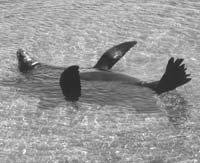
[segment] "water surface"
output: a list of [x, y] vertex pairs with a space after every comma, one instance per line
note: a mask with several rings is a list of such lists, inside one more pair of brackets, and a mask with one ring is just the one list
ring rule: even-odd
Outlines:
[[[140, 163], [153, 162], [181, 163], [186, 162], [191, 163], [200, 161], [200, 134], [199, 129], [200, 119], [199, 104], [200, 94], [199, 90], [200, 64], [200, 38], [200, 1], [190, 1], [186, 0], [178, 2], [174, 0], [160, 1], [152, 1], [118, 0], [114, 3], [106, 0], [67, 1], [61, 0], [42, 0], [29, 1], [19, 0], [9, 1], [0, 1], [0, 80], [11, 80], [11, 86], [5, 86], [1, 81], [0, 88], [1, 93], [0, 98], [0, 162], [60, 162], [115, 163]], [[82, 99], [76, 106], [63, 100], [58, 83], [52, 82], [51, 78], [59, 78], [59, 73], [52, 73], [58, 76], [50, 76], [46, 73], [46, 80], [39, 81], [35, 80], [30, 80], [19, 73], [17, 68], [16, 52], [18, 48], [25, 48], [35, 58], [41, 62], [54, 66], [66, 67], [75, 64], [85, 67], [89, 67], [95, 64], [98, 59], [105, 50], [119, 43], [136, 39], [138, 43], [112, 70], [122, 72], [146, 81], [158, 80], [164, 71], [167, 61], [171, 56], [184, 58], [189, 71], [192, 75], [193, 81], [175, 91], [159, 96], [147, 97], [154, 101], [152, 105], [159, 111], [138, 113], [136, 108], [130, 100], [135, 97], [131, 92], [130, 87], [124, 87], [124, 92], [119, 89], [114, 94], [122, 92], [120, 96], [112, 96], [112, 94], [97, 100], [91, 97], [88, 101]], [[144, 103], [145, 98], [139, 97], [136, 103], [143, 108], [148, 108], [148, 103]], [[107, 88], [112, 88], [105, 83], [94, 83], [96, 88], [102, 89], [102, 84]], [[120, 103], [118, 97], [129, 100]], [[117, 98], [109, 100], [109, 96]], [[91, 83], [87, 83], [91, 88]]]

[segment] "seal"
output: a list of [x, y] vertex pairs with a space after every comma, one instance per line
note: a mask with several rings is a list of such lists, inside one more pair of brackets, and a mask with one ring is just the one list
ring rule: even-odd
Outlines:
[[[60, 76], [59, 82], [62, 92], [64, 96], [67, 101], [78, 101], [81, 96], [81, 92], [82, 86], [83, 81], [93, 81], [112, 82], [113, 84], [116, 82], [120, 82], [124, 84], [129, 85], [148, 88], [152, 90], [157, 94], [161, 94], [165, 92], [173, 90], [180, 86], [181, 86], [189, 82], [192, 79], [188, 77], [191, 75], [186, 73], [185, 63], [184, 65], [183, 62], [184, 59], [180, 58], [174, 59], [172, 56], [169, 60], [167, 64], [166, 69], [163, 75], [159, 80], [152, 82], [145, 82], [131, 76], [116, 72], [110, 71], [110, 70], [128, 51], [138, 43], [135, 41], [127, 41], [112, 47], [105, 52], [94, 66], [89, 68], [80, 68], [76, 65], [69, 66], [68, 68], [60, 68], [64, 70], [63, 71]], [[27, 52], [22, 49], [17, 50], [18, 65], [19, 71], [24, 74], [26, 74], [35, 69], [42, 66], [43, 64], [31, 58]]]

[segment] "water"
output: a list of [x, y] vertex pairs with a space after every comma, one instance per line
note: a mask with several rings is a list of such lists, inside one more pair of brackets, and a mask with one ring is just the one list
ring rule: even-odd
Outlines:
[[[0, 87], [1, 94], [0, 99], [0, 132], [0, 162], [66, 162], [83, 162], [116, 163], [135, 162], [139, 163], [148, 162], [184, 162], [191, 163], [200, 161], [200, 142], [199, 121], [200, 117], [199, 106], [200, 92], [199, 94], [200, 60], [199, 54], [200, 32], [200, 3], [196, 1], [186, 1], [177, 2], [173, 0], [169, 1], [128, 1], [118, 0], [113, 3], [105, 0], [101, 1], [65, 1], [61, 0], [55, 1], [51, 0], [20, 1], [0, 1], [0, 39], [0, 72], [0, 80], [10, 80], [11, 86], [5, 86], [1, 82]], [[130, 75], [146, 81], [158, 80], [162, 74], [168, 59], [172, 56], [184, 58], [189, 71], [192, 75], [192, 81], [176, 91], [159, 96], [147, 96], [156, 108], [153, 112], [145, 112], [150, 103], [145, 103], [146, 99], [139, 97], [140, 101], [134, 106], [131, 100], [134, 96], [131, 92], [129, 87], [123, 88], [124, 92], [119, 89], [112, 92], [107, 97], [98, 99], [100, 95], [92, 98], [82, 99], [76, 106], [63, 100], [58, 84], [50, 79], [59, 77], [59, 73], [48, 72], [57, 75], [49, 77], [48, 73], [38, 80], [28, 80], [16, 70], [17, 62], [15, 54], [18, 48], [25, 48], [35, 58], [41, 62], [54, 66], [61, 66], [66, 67], [70, 65], [77, 64], [84, 68], [94, 65], [103, 52], [114, 45], [129, 40], [137, 40], [138, 44], [112, 69]], [[121, 94], [114, 99], [108, 99], [117, 92]], [[102, 90], [102, 86], [95, 82], [95, 86]], [[137, 106], [144, 109], [138, 111]], [[119, 103], [119, 98], [125, 100]]]

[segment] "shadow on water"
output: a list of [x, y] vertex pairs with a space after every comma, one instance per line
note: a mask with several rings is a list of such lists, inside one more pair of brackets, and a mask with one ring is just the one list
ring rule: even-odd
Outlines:
[[[93, 104], [103, 106], [109, 105], [118, 108], [123, 108], [136, 114], [141, 113], [161, 113], [165, 112], [167, 114], [169, 121], [176, 125], [176, 124], [180, 124], [187, 120], [187, 102], [178, 93], [174, 92], [164, 93], [158, 97], [154, 92], [147, 88], [123, 83], [114, 81], [109, 82], [107, 81], [81, 81], [82, 89], [82, 95], [78, 103], [83, 104], [81, 103]], [[18, 76], [20, 77], [14, 80], [8, 79], [4, 80], [1, 82], [3, 86], [13, 87], [17, 88], [20, 93], [28, 95], [39, 99], [38, 108], [41, 109], [51, 109], [57, 107], [61, 103], [67, 103], [65, 101], [59, 85], [59, 79], [60, 75], [64, 68], [60, 67], [56, 67], [45, 65], [25, 75]]]

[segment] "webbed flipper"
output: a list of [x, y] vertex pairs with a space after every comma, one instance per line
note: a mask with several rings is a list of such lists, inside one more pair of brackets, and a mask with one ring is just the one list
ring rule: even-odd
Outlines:
[[94, 67], [95, 68], [102, 70], [108, 70], [112, 68], [114, 64], [118, 62], [130, 49], [131, 48], [138, 43], [135, 41], [127, 41], [129, 42], [124, 42], [113, 47], [107, 50], [102, 56], [99, 60]]
[[189, 76], [191, 75], [186, 73], [186, 69], [185, 64], [182, 64], [182, 63], [184, 59], [180, 58], [179, 58], [175, 60], [173, 59], [175, 58], [171, 57], [168, 62], [165, 72], [159, 81], [157, 81], [150, 83], [146, 83], [142, 85], [150, 88], [155, 91], [156, 91], [157, 94], [161, 94], [161, 93], [169, 91], [174, 89], [189, 82], [191, 79]]
[[79, 72], [79, 66], [71, 66], [66, 69], [62, 73], [60, 77], [60, 86], [62, 90], [64, 96], [67, 101], [71, 101], [73, 102], [78, 101], [78, 100], [81, 95], [81, 86]]

